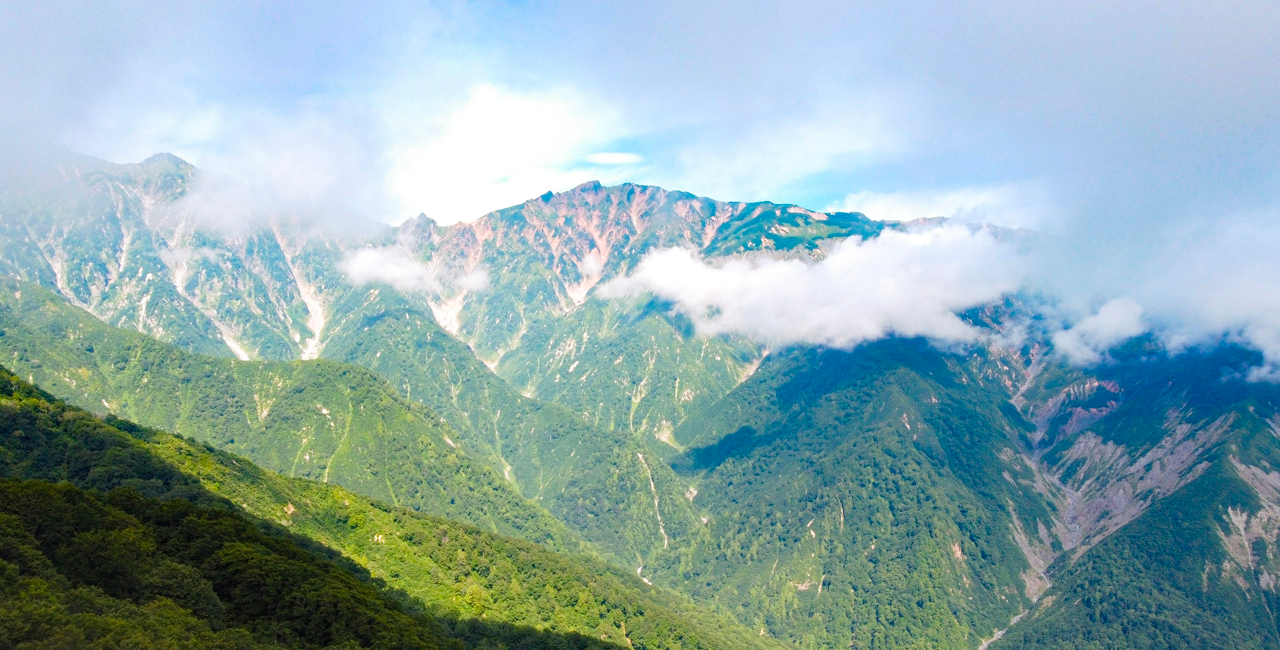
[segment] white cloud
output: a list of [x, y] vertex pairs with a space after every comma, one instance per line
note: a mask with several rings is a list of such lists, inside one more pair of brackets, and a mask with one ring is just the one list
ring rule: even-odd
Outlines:
[[362, 248], [348, 253], [339, 266], [339, 270], [343, 272], [352, 284], [361, 285], [376, 282], [388, 284], [401, 292], [440, 292], [441, 284], [434, 269], [419, 260], [407, 249], [401, 246], [391, 246], [379, 248]]
[[[1234, 215], [1229, 222], [1193, 228], [1153, 229], [1141, 243], [1130, 243], [1119, 253], [1141, 261], [1137, 268], [1121, 265], [1108, 285], [1121, 287], [1143, 305], [1161, 336], [1171, 348], [1214, 345], [1225, 338], [1263, 354], [1263, 364], [1247, 372], [1251, 380], [1280, 382], [1280, 295], [1275, 282], [1280, 276], [1280, 227], [1280, 214], [1273, 210], [1259, 213]], [[1077, 251], [1087, 250], [1088, 241], [1079, 241]], [[1101, 285], [1108, 280], [1095, 280], [1091, 286]]]
[[388, 284], [399, 291], [438, 294], [452, 289], [468, 292], [477, 292], [486, 290], [491, 282], [486, 268], [477, 267], [468, 271], [447, 268], [439, 269], [436, 265], [423, 262], [408, 248], [400, 244], [383, 247], [366, 247], [347, 252], [339, 265], [339, 270], [344, 273], [351, 284], [362, 285], [376, 282]]
[[849, 194], [842, 200], [828, 206], [827, 211], [854, 211], [862, 213], [873, 219], [891, 221], [909, 221], [921, 218], [946, 217], [973, 223], [988, 223], [1011, 227], [1032, 227], [1044, 223], [1048, 204], [1036, 189], [1025, 186], [1006, 184], [992, 187], [973, 187], [944, 191], [925, 191], [894, 193], [858, 192]]
[[390, 153], [389, 191], [402, 205], [402, 215], [423, 211], [442, 224], [472, 220], [492, 210], [517, 204], [548, 190], [563, 190], [599, 176], [599, 169], [581, 164], [588, 155], [624, 134], [611, 107], [567, 89], [534, 93], [521, 93], [485, 83], [472, 87], [461, 104], [421, 129], [421, 138]]
[[692, 250], [668, 249], [647, 255], [632, 275], [611, 281], [600, 290], [601, 297], [618, 298], [650, 292], [673, 303], [694, 320], [700, 332], [708, 334], [735, 332], [777, 343], [808, 343], [846, 348], [891, 335], [927, 337], [948, 342], [972, 341], [978, 332], [955, 315], [957, 311], [986, 303], [1019, 287], [1023, 266], [1014, 248], [997, 240], [988, 230], [948, 225], [917, 232], [888, 231], [866, 242], [854, 238], [840, 243], [828, 256], [816, 263], [768, 258], [734, 259], [715, 265], [697, 258]]
[[215, 144], [211, 141], [193, 143], [194, 155], [186, 153], [199, 170], [184, 196], [166, 211], [169, 218], [191, 219], [197, 226], [238, 235], [258, 225], [282, 219], [306, 223], [331, 235], [360, 236], [378, 231], [380, 224], [369, 216], [381, 216], [382, 201], [376, 184], [360, 168], [368, 161], [367, 150], [360, 141], [327, 119], [313, 116], [296, 116], [292, 122], [260, 116], [250, 124], [240, 123], [237, 128], [238, 137]]
[[1106, 352], [1117, 345], [1148, 330], [1143, 322], [1143, 307], [1128, 297], [1113, 300], [1105, 304], [1094, 314], [1082, 319], [1070, 328], [1053, 334], [1052, 341], [1055, 351], [1065, 357], [1072, 365], [1083, 366], [1094, 365], [1102, 361]]

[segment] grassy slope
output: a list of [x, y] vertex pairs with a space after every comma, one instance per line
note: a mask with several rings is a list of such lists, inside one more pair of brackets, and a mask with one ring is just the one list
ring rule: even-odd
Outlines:
[[562, 631], [573, 631], [625, 644], [624, 636], [644, 647], [667, 647], [673, 637], [685, 639], [686, 647], [772, 647], [725, 616], [696, 608], [687, 599], [648, 585], [597, 560], [553, 553], [528, 542], [502, 538], [477, 528], [436, 517], [390, 508], [339, 487], [276, 475], [228, 454], [200, 447], [174, 437], [153, 434], [146, 447], [254, 515], [274, 520], [291, 530], [342, 552], [391, 585], [428, 605], [430, 610], [451, 619], [481, 619]]
[[300, 649], [327, 646], [421, 649], [451, 647], [441, 627], [426, 617], [415, 616], [365, 577], [282, 536], [267, 534], [200, 488], [198, 483], [142, 449], [136, 441], [84, 412], [59, 402], [0, 370], [0, 564], [0, 588], [8, 597], [0, 600], [0, 640], [6, 647], [161, 648], [246, 648], [266, 644]]
[[0, 280], [0, 357], [17, 372], [48, 387], [53, 394], [90, 408], [104, 408], [151, 426], [169, 429], [240, 453], [285, 474], [341, 484], [376, 499], [469, 522], [491, 530], [562, 548], [579, 548], [574, 536], [544, 510], [522, 498], [500, 475], [450, 444], [451, 430], [433, 414], [405, 400], [374, 374], [361, 368], [328, 362], [245, 362], [191, 354], [130, 331], [108, 327], [41, 288], [12, 280]]
[[528, 393], [565, 407], [597, 428], [633, 437], [659, 455], [670, 455], [678, 451], [672, 446], [671, 431], [689, 415], [708, 407], [734, 387], [761, 353], [755, 344], [726, 337], [701, 337], [668, 315], [662, 305], [631, 301], [611, 302], [589, 299], [570, 316], [545, 316], [534, 321], [518, 347], [505, 356], [497, 371], [506, 381]]

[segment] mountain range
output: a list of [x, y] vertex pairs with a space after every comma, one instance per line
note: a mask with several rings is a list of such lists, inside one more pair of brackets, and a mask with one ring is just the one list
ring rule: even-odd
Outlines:
[[[423, 215], [394, 228], [344, 215], [282, 210], [260, 215], [249, 205], [210, 197], [199, 170], [169, 154], [122, 166], [68, 154], [43, 184], [4, 190], [0, 207], [0, 362], [12, 372], [11, 408], [106, 417], [95, 430], [188, 486], [180, 497], [267, 538], [369, 593], [384, 614], [417, 620], [423, 641], [492, 648], [595, 640], [631, 647], [959, 648], [1278, 647], [1276, 574], [1280, 572], [1280, 387], [1242, 379], [1258, 354], [1230, 344], [1172, 354], [1151, 338], [1132, 338], [1096, 367], [1072, 367], [1044, 336], [1002, 337], [1026, 312], [1018, 295], [961, 315], [992, 336], [965, 348], [940, 348], [920, 339], [888, 338], [845, 350], [700, 333], [687, 317], [655, 297], [606, 298], [599, 288], [633, 271], [648, 252], [681, 246], [708, 260], [787, 258], [813, 263], [846, 238], [870, 239], [904, 224], [770, 203], [722, 202], [650, 186], [588, 184], [445, 227]], [[39, 493], [32, 480], [69, 480], [58, 499], [77, 499], [163, 543], [149, 512], [176, 496], [97, 457], [53, 471], [56, 443], [100, 448], [71, 427], [35, 451], [6, 447], [6, 489]], [[263, 617], [199, 615], [213, 599], [238, 613], [235, 597], [208, 571], [196, 584], [206, 606], [166, 596], [216, 636], [239, 629], [249, 641], [297, 647], [383, 643], [367, 635], [304, 638]], [[144, 614], [161, 591], [112, 591], [58, 563], [61, 550], [36, 537], [48, 565], [2, 560], [70, 594], [91, 588]], [[350, 271], [357, 253], [414, 266], [413, 281], [362, 281]], [[167, 550], [142, 553], [146, 564], [195, 566]], [[138, 491], [150, 506], [128, 505], [120, 486]]]

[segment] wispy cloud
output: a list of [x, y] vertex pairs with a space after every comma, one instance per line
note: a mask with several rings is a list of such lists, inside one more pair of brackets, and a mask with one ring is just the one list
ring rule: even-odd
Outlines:
[[382, 283], [387, 284], [402, 292], [423, 292], [438, 293], [442, 287], [439, 277], [434, 269], [421, 261], [406, 248], [399, 246], [388, 247], [368, 247], [349, 252], [339, 265], [339, 270], [343, 272], [352, 284], [359, 285], [374, 283]]
[[1046, 224], [1052, 212], [1049, 202], [1042, 189], [1024, 185], [1007, 184], [991, 187], [972, 187], [940, 191], [918, 191], [891, 193], [861, 191], [848, 194], [845, 198], [828, 206], [827, 211], [860, 211], [873, 219], [889, 221], [909, 221], [922, 218], [945, 217], [971, 223], [987, 223], [1010, 227], [1033, 227]]
[[339, 265], [339, 270], [346, 275], [348, 281], [355, 285], [378, 283], [387, 284], [401, 292], [437, 294], [451, 290], [464, 290], [470, 292], [483, 291], [489, 287], [489, 277], [486, 269], [479, 267], [464, 272], [457, 269], [442, 269], [435, 265], [424, 262], [407, 247], [400, 245], [381, 247], [366, 247], [348, 251]]

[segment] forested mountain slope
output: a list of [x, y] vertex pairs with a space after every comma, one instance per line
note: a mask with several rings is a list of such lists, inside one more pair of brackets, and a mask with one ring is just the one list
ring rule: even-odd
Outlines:
[[698, 598], [729, 604], [739, 617], [809, 647], [905, 647], [925, 639], [930, 647], [967, 647], [1003, 631], [996, 647], [1277, 647], [1275, 574], [1280, 448], [1276, 415], [1280, 388], [1241, 379], [1257, 356], [1232, 347], [1171, 357], [1149, 342], [1135, 341], [1112, 365], [1088, 372], [1069, 369], [1039, 347], [958, 355], [938, 352], [921, 343], [893, 340], [864, 345], [852, 352], [795, 349], [775, 355], [744, 385], [676, 431], [677, 441], [690, 447], [673, 465], [697, 481], [694, 504], [708, 520], [707, 533], [680, 555], [679, 580]]
[[81, 411], [69, 408], [5, 372], [0, 373], [0, 425], [3, 456], [0, 463], [0, 581], [6, 597], [0, 600], [0, 638], [9, 647], [249, 648], [254, 647], [318, 648], [323, 647], [418, 648], [462, 647], [437, 622], [418, 614], [358, 572], [277, 532], [265, 532], [201, 489], [199, 483], [150, 454], [128, 436]]
[[[89, 408], [105, 408], [151, 426], [165, 427], [246, 456], [282, 473], [341, 484], [369, 496], [561, 548], [579, 549], [579, 535], [598, 544], [597, 550], [634, 569], [651, 563], [650, 557], [669, 548], [671, 539], [689, 534], [697, 522], [683, 494], [685, 486], [664, 463], [647, 461], [645, 447], [617, 434], [599, 433], [570, 418], [560, 420], [537, 409], [555, 409], [516, 397], [512, 407], [528, 409], [529, 420], [543, 424], [504, 438], [499, 430], [457, 432], [424, 408], [400, 398], [381, 378], [359, 367], [329, 362], [250, 362], [191, 354], [136, 333], [107, 326], [41, 288], [14, 280], [0, 280], [0, 354], [15, 370], [48, 386], [52, 392]], [[485, 372], [483, 389], [500, 399], [510, 391], [498, 379]], [[470, 414], [497, 420], [502, 414], [459, 399]], [[376, 318], [393, 332], [409, 330], [404, 321]], [[494, 468], [486, 463], [497, 451], [507, 463]], [[535, 502], [520, 497], [519, 488], [524, 487]], [[545, 470], [537, 464], [540, 457], [548, 458]]]
[[375, 301], [354, 293], [337, 307], [343, 318], [335, 324], [323, 355], [373, 369], [403, 389], [409, 398], [429, 406], [454, 425], [458, 445], [491, 465], [527, 498], [534, 500], [621, 563], [634, 567], [650, 564], [649, 557], [669, 546], [668, 537], [685, 533], [696, 521], [682, 494], [686, 487], [664, 463], [644, 460], [652, 457], [646, 444], [625, 431], [593, 427], [563, 407], [523, 397], [479, 362], [465, 345], [439, 327], [422, 301], [378, 287], [368, 291], [379, 294]]
[[[363, 520], [398, 527], [396, 504], [565, 550], [592, 546], [628, 573], [730, 611], [758, 637], [779, 636], [806, 648], [978, 647], [1000, 634], [990, 647], [1276, 647], [1276, 544], [1280, 529], [1277, 388], [1242, 379], [1256, 356], [1232, 346], [1172, 354], [1147, 339], [1132, 341], [1093, 370], [1068, 367], [1017, 296], [964, 316], [992, 337], [942, 352], [921, 341], [890, 339], [844, 351], [799, 347], [773, 350], [746, 338], [701, 336], [667, 304], [647, 298], [604, 300], [598, 289], [659, 247], [683, 246], [712, 261], [734, 255], [822, 259], [835, 241], [905, 226], [769, 203], [727, 203], [647, 186], [586, 184], [447, 227], [422, 216], [394, 229], [343, 217], [248, 214], [234, 203], [212, 205], [200, 192], [200, 172], [170, 155], [122, 166], [70, 155], [48, 185], [0, 192], [0, 269], [45, 288], [6, 280], [0, 287], [0, 360], [62, 397], [200, 438], [315, 485], [251, 472], [238, 479], [234, 457], [185, 455], [180, 445], [153, 448], [264, 518], [283, 522], [361, 559], [376, 574], [427, 600], [456, 596], [410, 580], [411, 542], [359, 538], [332, 509], [312, 518], [296, 501], [334, 500], [334, 482], [393, 505], [361, 507]], [[342, 261], [362, 247], [393, 253], [433, 279], [413, 287], [354, 283]], [[476, 582], [458, 616], [483, 616], [517, 595], [516, 583]], [[522, 610], [520, 621], [550, 620], [563, 610]], [[1024, 344], [1008, 347], [1014, 322], [1026, 327]]]
[[712, 408], [676, 429], [677, 441], [691, 448], [672, 462], [697, 483], [693, 504], [707, 521], [705, 533], [683, 550], [673, 580], [698, 597], [728, 604], [743, 620], [807, 647], [970, 647], [1003, 625], [1038, 596], [1021, 575], [1031, 567], [1014, 540], [1013, 515], [1046, 518], [1050, 514], [1034, 489], [1008, 483], [999, 455], [1030, 427], [1007, 403], [1006, 382], [1013, 373], [1004, 360], [942, 354], [921, 341], [891, 341], [866, 344], [852, 352], [796, 348], [772, 355], [752, 378]]
[[[533, 544], [502, 538], [476, 528], [370, 501], [336, 486], [275, 475], [229, 454], [111, 417], [103, 423], [0, 370], [0, 588], [13, 597], [0, 601], [0, 635], [7, 643], [68, 644], [83, 647], [181, 647], [568, 648], [642, 647], [663, 648], [766, 648], [778, 646], [726, 620], [591, 560], [559, 555]], [[264, 519], [247, 518], [236, 506]]]
[[320, 296], [328, 290], [345, 288], [334, 268], [342, 242], [355, 242], [387, 231], [384, 225], [347, 217], [339, 231], [333, 223], [282, 216], [266, 219], [233, 200], [223, 205], [178, 202], [187, 196], [198, 173], [188, 162], [161, 153], [137, 164], [119, 165], [68, 153], [51, 169], [40, 170], [47, 182], [36, 188], [5, 188], [0, 193], [0, 266], [6, 274], [46, 286], [109, 324], [134, 329], [195, 352], [258, 359], [315, 358], [325, 319]]
[[361, 368], [328, 362], [242, 362], [227, 358], [190, 354], [145, 336], [106, 325], [37, 286], [6, 279], [0, 281], [0, 355], [13, 370], [48, 387], [55, 394], [89, 408], [104, 409], [158, 428], [162, 427], [244, 455], [285, 474], [340, 484], [378, 500], [464, 521], [559, 548], [577, 548], [576, 538], [541, 507], [522, 498], [500, 475], [456, 447], [451, 429], [433, 414], [399, 396], [377, 376]]
[[[825, 239], [875, 234], [883, 225], [856, 214], [824, 215], [793, 206], [718, 202], [652, 187], [587, 185], [444, 229], [420, 218], [394, 231], [347, 216], [253, 215], [244, 204], [206, 191], [199, 171], [173, 156], [159, 155], [135, 165], [117, 165], [69, 154], [44, 188], [0, 193], [0, 262], [8, 274], [39, 283], [110, 324], [134, 329], [191, 351], [264, 360], [327, 358], [375, 369], [407, 398], [425, 404], [458, 431], [454, 441], [618, 560], [641, 567], [699, 524], [681, 495], [688, 488], [663, 465], [645, 460], [672, 453], [670, 432], [683, 418], [727, 392], [752, 370], [761, 356], [760, 345], [744, 340], [699, 337], [658, 305], [603, 302], [589, 295], [599, 281], [624, 271], [655, 246], [688, 245], [719, 254], [779, 249], [817, 256]], [[365, 246], [406, 248], [430, 265], [442, 281], [441, 292], [401, 292], [382, 284], [353, 286], [338, 268], [348, 251]], [[489, 274], [487, 290], [465, 290], [446, 280], [481, 268]], [[307, 463], [329, 455], [302, 453], [296, 466], [292, 455], [261, 462], [307, 475]], [[531, 400], [491, 373], [476, 354], [527, 395], [559, 401], [563, 408]], [[383, 478], [385, 498], [398, 489]]]

